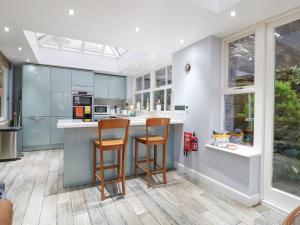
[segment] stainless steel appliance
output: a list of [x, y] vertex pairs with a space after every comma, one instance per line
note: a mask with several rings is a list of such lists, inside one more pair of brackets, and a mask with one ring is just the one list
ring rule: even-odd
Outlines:
[[73, 97], [73, 119], [82, 119], [86, 121], [91, 121], [92, 119], [92, 113], [93, 97], [92, 93], [87, 91], [78, 90], [74, 90], [72, 91]]
[[20, 158], [22, 155], [22, 127], [0, 127], [0, 161], [7, 160], [12, 160]]
[[110, 113], [110, 106], [108, 105], [95, 105], [94, 108], [94, 115], [109, 115]]

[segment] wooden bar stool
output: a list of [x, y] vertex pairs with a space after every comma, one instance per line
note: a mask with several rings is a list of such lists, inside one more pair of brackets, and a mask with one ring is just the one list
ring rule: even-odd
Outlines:
[[[139, 175], [138, 174], [138, 168], [142, 170], [147, 173], [147, 177], [148, 189], [151, 185], [151, 176], [155, 174], [163, 173], [163, 179], [165, 184], [167, 183], [166, 176], [166, 146], [168, 138], [169, 133], [170, 119], [168, 118], [152, 118], [146, 120], [146, 136], [142, 137], [136, 137], [135, 140], [135, 176]], [[164, 127], [164, 136], [149, 136], [149, 127]], [[138, 145], [140, 143], [146, 145], [146, 149], [147, 153], [146, 159], [142, 160], [138, 160], [138, 150], [139, 152]], [[161, 145], [159, 144], [163, 145], [162, 160], [162, 166], [160, 167], [157, 162], [157, 145]], [[151, 148], [152, 144], [154, 147], [154, 157], [155, 158], [151, 159]], [[148, 164], [146, 170], [138, 165], [142, 163]], [[154, 169], [155, 170], [151, 171], [151, 165], [152, 161], [154, 164]]]
[[[101, 200], [104, 200], [105, 196], [104, 195], [104, 184], [118, 182], [122, 182], [122, 191], [124, 195], [126, 194], [125, 185], [125, 163], [127, 139], [128, 139], [129, 120], [121, 119], [111, 119], [107, 120], [100, 120], [98, 123], [98, 127], [99, 141], [93, 141], [93, 183], [96, 187], [96, 179], [100, 179], [100, 186], [99, 186], [101, 194]], [[102, 129], [125, 129], [124, 139], [102, 140]], [[104, 165], [104, 151], [112, 151], [117, 150], [117, 164], [113, 165]], [[115, 179], [104, 181], [104, 169], [117, 169], [117, 179]], [[97, 148], [100, 152], [100, 166], [97, 166]], [[99, 169], [100, 171], [100, 175], [96, 174]], [[122, 163], [121, 160], [121, 152], [122, 154]]]

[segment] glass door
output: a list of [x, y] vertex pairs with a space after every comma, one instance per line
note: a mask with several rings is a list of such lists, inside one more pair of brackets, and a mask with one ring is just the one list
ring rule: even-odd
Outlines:
[[264, 160], [264, 201], [272, 204], [284, 210], [289, 211], [300, 205], [300, 13], [274, 22], [268, 25], [267, 30], [267, 67], [266, 100], [265, 149]]

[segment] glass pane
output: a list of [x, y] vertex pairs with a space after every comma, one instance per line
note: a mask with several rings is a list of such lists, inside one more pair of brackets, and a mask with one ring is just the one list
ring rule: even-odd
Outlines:
[[66, 38], [61, 39], [63, 40], [62, 49], [65, 50], [80, 52], [82, 48], [82, 43], [84, 43], [80, 40], [77, 40]]
[[135, 97], [135, 109], [140, 110], [141, 110], [141, 100], [142, 94], [136, 94]]
[[233, 42], [229, 43], [229, 62], [228, 81], [229, 87], [236, 87], [243, 86], [254, 85], [254, 79], [255, 47], [255, 35], [253, 34], [246, 37], [240, 39]]
[[85, 42], [84, 45], [84, 53], [98, 55], [100, 55], [101, 51], [102, 51], [103, 45], [99, 44], [97, 44], [89, 42]]
[[274, 132], [273, 176], [272, 181], [274, 187], [294, 195], [300, 196], [300, 113], [300, 53], [299, 49], [300, 43], [300, 20], [298, 20], [293, 22], [276, 28], [274, 33], [276, 54], [275, 57], [275, 72], [275, 79]]
[[171, 107], [172, 93], [172, 89], [167, 89], [166, 104], [166, 109], [167, 111], [171, 111]]
[[144, 76], [144, 88], [145, 90], [150, 89], [150, 74], [148, 74]]
[[225, 95], [225, 129], [230, 132], [234, 134], [240, 134], [235, 136], [239, 136], [241, 139], [231, 139], [236, 143], [240, 144], [253, 145], [253, 137], [254, 115], [254, 94], [247, 94]]
[[142, 90], [143, 86], [142, 88], [143, 82], [143, 77], [139, 77], [137, 78], [136, 79], [136, 91], [138, 91]]
[[167, 67], [167, 84], [172, 84], [172, 66], [168, 66], [170, 67]]
[[157, 90], [159, 91], [155, 91], [154, 94], [154, 105], [153, 109], [156, 110], [160, 111], [160, 108], [163, 112], [164, 108], [164, 90]]
[[155, 86], [157, 87], [164, 86], [166, 83], [166, 69], [164, 68], [162, 69], [161, 69], [155, 72]]
[[143, 100], [142, 109], [147, 110], [149, 111], [150, 109], [150, 92], [146, 92], [148, 93], [144, 93], [143, 96]]

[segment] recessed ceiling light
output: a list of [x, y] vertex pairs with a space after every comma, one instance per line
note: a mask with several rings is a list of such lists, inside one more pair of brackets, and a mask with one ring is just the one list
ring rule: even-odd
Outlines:
[[22, 49], [22, 47], [18, 47], [18, 50], [21, 51]]
[[236, 12], [237, 11], [231, 11], [230, 14], [231, 17], [235, 17], [237, 15]]
[[136, 67], [139, 67], [138, 63], [137, 65], [136, 63]]
[[181, 39], [180, 42], [182, 45], [184, 43], [184, 39]]
[[135, 30], [137, 32], [139, 32], [140, 31], [140, 27], [136, 27]]
[[153, 59], [156, 59], [156, 54], [155, 53], [152, 55]]
[[26, 62], [30, 62], [30, 60], [28, 59], [26, 59]]
[[4, 27], [4, 31], [7, 32], [11, 31], [10, 30], [10, 28], [8, 27]]
[[75, 12], [73, 9], [69, 9], [68, 12], [69, 15], [72, 16], [76, 13]]

